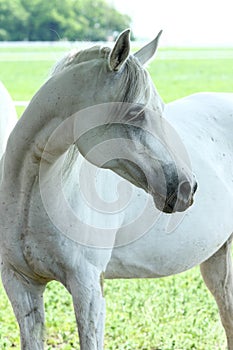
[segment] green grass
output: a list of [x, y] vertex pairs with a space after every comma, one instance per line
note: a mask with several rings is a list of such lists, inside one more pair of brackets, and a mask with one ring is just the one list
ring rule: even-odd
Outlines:
[[[0, 48], [0, 78], [9, 91], [12, 97], [16, 101], [27, 101], [31, 99], [34, 94], [44, 82], [46, 80], [53, 65], [59, 58], [61, 58], [66, 50], [61, 48], [51, 47], [52, 48], [45, 47], [47, 48]], [[19, 116], [23, 113], [24, 108], [18, 106], [17, 111]]]
[[168, 102], [193, 93], [203, 91], [207, 91], [226, 92], [233, 91], [233, 58], [221, 60], [223, 59], [212, 60], [204, 59], [194, 60], [190, 59], [184, 60], [162, 60], [154, 63], [148, 68], [154, 80], [158, 90], [165, 102]]
[[[105, 295], [107, 303], [107, 313], [105, 335], [105, 348], [113, 350], [117, 349], [140, 350], [223, 350], [225, 343], [224, 333], [220, 323], [216, 305], [200, 278], [199, 269], [195, 268], [189, 271], [179, 275], [157, 280], [125, 280], [105, 281]], [[56, 282], [52, 282], [47, 288], [45, 294], [46, 324], [47, 331], [46, 336], [47, 349], [63, 349], [67, 350], [78, 349], [78, 339], [76, 328], [75, 319], [71, 302], [71, 298], [64, 288]], [[1, 290], [0, 305], [1, 309], [0, 318], [1, 325], [0, 342], [1, 349], [19, 348], [19, 332], [5, 293]]]
[[[107, 304], [107, 312], [105, 336], [105, 346], [107, 350], [113, 349], [142, 350], [220, 350], [225, 349], [225, 339], [224, 332], [221, 326], [215, 302], [203, 283], [199, 273], [199, 268], [198, 267], [177, 276], [155, 280], [118, 280], [105, 282], [105, 293]], [[158, 58], [149, 65], [149, 70], [160, 94], [166, 102], [173, 100], [198, 91], [233, 91], [233, 49], [164, 49], [159, 51]], [[52, 64], [60, 57], [64, 50], [56, 47], [39, 49], [0, 49], [0, 78], [9, 90], [14, 100], [29, 100], [47, 77]], [[47, 331], [46, 336], [46, 349], [63, 349], [68, 350], [78, 348], [78, 338], [73, 310], [70, 297], [63, 287], [56, 282], [52, 282], [46, 289], [45, 298], [46, 320]], [[3, 289], [0, 289], [0, 349], [19, 348], [19, 331], [10, 305]], [[22, 107], [17, 113], [22, 114]]]

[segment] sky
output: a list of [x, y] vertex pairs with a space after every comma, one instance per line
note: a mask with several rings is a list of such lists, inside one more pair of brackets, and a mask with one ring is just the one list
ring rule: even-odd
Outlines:
[[161, 38], [161, 46], [229, 46], [233, 47], [233, 0], [159, 0], [107, 0], [123, 13], [129, 14], [133, 21], [132, 28], [138, 39], [152, 39], [160, 29], [163, 29], [163, 35]]

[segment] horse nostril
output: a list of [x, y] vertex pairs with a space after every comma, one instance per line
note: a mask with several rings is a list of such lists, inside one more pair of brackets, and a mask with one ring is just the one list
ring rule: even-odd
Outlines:
[[180, 184], [179, 188], [179, 192], [177, 193], [179, 193], [178, 198], [179, 196], [184, 200], [188, 200], [190, 196], [191, 192], [191, 186], [189, 182], [188, 181], [184, 181], [184, 182]]

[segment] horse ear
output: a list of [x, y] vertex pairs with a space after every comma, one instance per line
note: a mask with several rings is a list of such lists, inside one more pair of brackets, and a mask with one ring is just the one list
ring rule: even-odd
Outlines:
[[121, 33], [117, 39], [115, 44], [109, 55], [109, 66], [112, 71], [118, 71], [122, 66], [127, 59], [130, 51], [130, 38], [129, 40], [130, 33], [130, 29], [127, 29]]
[[133, 55], [140, 61], [140, 63], [143, 65], [150, 59], [152, 58], [156, 51], [158, 46], [159, 39], [162, 33], [162, 30], [161, 30], [156, 37], [156, 38], [142, 48]]

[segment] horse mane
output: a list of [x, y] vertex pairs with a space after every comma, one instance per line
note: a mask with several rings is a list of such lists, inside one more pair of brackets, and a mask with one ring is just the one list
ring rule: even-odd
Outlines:
[[[147, 87], [146, 94], [146, 100], [148, 101], [150, 97], [150, 89], [148, 85], [148, 75], [137, 59], [132, 55], [130, 55], [127, 60], [125, 64], [125, 68], [126, 74], [122, 74], [122, 88], [119, 92], [119, 102], [138, 103], [142, 104], [146, 106], [146, 101], [142, 101], [142, 95], [145, 99], [145, 91], [141, 89]], [[107, 60], [111, 50], [109, 47], [94, 46], [83, 50], [73, 49], [69, 52], [56, 63], [52, 68], [50, 75], [51, 76], [58, 74], [64, 70], [78, 64], [96, 59], [105, 59]]]
[[[150, 86], [148, 83], [148, 74], [136, 58], [132, 55], [130, 55], [125, 63], [124, 74], [121, 75], [122, 83], [122, 88], [119, 89], [119, 94], [117, 97], [118, 101], [116, 102], [136, 103], [140, 104], [142, 110], [147, 107], [147, 102], [150, 98]], [[50, 76], [53, 76], [75, 65], [85, 62], [98, 59], [108, 59], [111, 49], [107, 47], [93, 46], [91, 48], [79, 51], [76, 49], [72, 50], [58, 61], [51, 70]], [[79, 151], [75, 145], [71, 145], [68, 150], [66, 158], [63, 165], [63, 177], [68, 176], [77, 158]]]
[[65, 69], [72, 66], [98, 58], [103, 58], [107, 57], [111, 49], [106, 47], [102, 48], [100, 47], [102, 46], [97, 46], [97, 45], [90, 48], [82, 50], [78, 50], [77, 48], [73, 49], [60, 59], [54, 66], [51, 71], [51, 76], [52, 76], [59, 73]]

